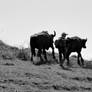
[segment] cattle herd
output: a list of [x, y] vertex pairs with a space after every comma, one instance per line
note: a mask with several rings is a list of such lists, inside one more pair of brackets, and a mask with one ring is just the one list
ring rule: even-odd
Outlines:
[[67, 37], [66, 39], [62, 39], [59, 37], [54, 43], [54, 37], [56, 36], [56, 32], [54, 30], [54, 34], [49, 34], [48, 31], [42, 31], [42, 32], [35, 34], [30, 37], [30, 41], [31, 55], [31, 61], [33, 61], [33, 56], [36, 56], [36, 51], [34, 50], [38, 49], [37, 54], [38, 58], [39, 56], [42, 62], [43, 60], [43, 59], [41, 55], [43, 54], [44, 55], [44, 59], [47, 61], [48, 61], [46, 53], [46, 49], [47, 51], [50, 47], [52, 50], [53, 59], [56, 59], [54, 49], [54, 44], [55, 46], [58, 50], [59, 54], [59, 62], [60, 66], [64, 67], [63, 66], [63, 64], [66, 58], [67, 62], [67, 65], [69, 65], [69, 57], [72, 52], [77, 52], [78, 56], [77, 61], [80, 66], [83, 66], [84, 65], [84, 61], [82, 57], [81, 52], [82, 48], [86, 48], [86, 43], [87, 39], [83, 39], [77, 36], [71, 37]]

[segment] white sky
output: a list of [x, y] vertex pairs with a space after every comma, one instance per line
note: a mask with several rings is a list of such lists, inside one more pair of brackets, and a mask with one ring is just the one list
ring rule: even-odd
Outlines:
[[0, 39], [7, 43], [11, 45], [18, 45], [18, 46], [27, 44], [28, 46], [29, 42], [29, 39], [32, 34], [39, 32], [43, 30], [48, 30], [50, 34], [51, 32], [52, 34], [53, 30], [56, 30], [57, 34], [57, 39], [61, 34], [63, 32], [65, 32], [69, 34], [68, 36], [79, 36], [83, 38], [88, 38], [87, 45], [87, 49], [84, 49], [82, 50], [83, 56], [84, 57], [88, 59], [90, 58], [92, 59], [91, 55], [92, 53], [92, 32], [92, 0], [0, 0]]

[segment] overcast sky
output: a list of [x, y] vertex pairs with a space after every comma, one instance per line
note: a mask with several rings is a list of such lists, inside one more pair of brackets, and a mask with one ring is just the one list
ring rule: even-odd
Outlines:
[[65, 32], [69, 34], [68, 36], [79, 36], [83, 38], [88, 38], [87, 45], [87, 49], [83, 49], [82, 53], [85, 58], [91, 58], [92, 50], [92, 12], [92, 0], [0, 0], [0, 39], [11, 45], [18, 45], [16, 46], [25, 45], [29, 45], [29, 40], [31, 35], [40, 31], [45, 30], [49, 31], [49, 33], [53, 33], [53, 30], [56, 30], [57, 34], [57, 39], [61, 34], [63, 32]]

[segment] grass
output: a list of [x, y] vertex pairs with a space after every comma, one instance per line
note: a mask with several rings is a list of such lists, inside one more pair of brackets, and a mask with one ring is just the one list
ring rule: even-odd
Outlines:
[[[40, 65], [37, 66], [32, 64], [30, 61], [30, 52], [29, 48], [24, 48], [20, 49], [16, 47], [14, 47], [7, 45], [2, 42], [0, 42], [0, 92], [92, 92], [92, 62], [90, 61], [85, 61], [85, 67], [83, 68], [79, 66], [78, 67], [76, 56], [74, 56], [70, 57], [70, 59], [71, 67], [67, 67], [67, 69], [63, 69], [58, 65], [60, 64], [54, 63], [56, 61], [52, 59], [52, 55], [48, 51], [47, 56], [50, 63], [48, 63]], [[56, 58], [58, 59], [58, 54], [56, 54]], [[23, 61], [27, 61], [28, 62], [23, 62]], [[65, 63], [66, 65], [66, 60]]]
[[28, 53], [28, 51], [26, 49], [22, 48], [23, 49], [19, 49], [19, 51], [16, 57], [21, 60], [27, 61], [30, 60], [30, 53]]

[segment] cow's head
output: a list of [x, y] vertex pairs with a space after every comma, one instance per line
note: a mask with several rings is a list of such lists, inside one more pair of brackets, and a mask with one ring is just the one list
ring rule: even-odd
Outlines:
[[82, 39], [82, 47], [85, 48], [86, 48], [86, 44], [87, 38], [86, 39]]

